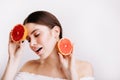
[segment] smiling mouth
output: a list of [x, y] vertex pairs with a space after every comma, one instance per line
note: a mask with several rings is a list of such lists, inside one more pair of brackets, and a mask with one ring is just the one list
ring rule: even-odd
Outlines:
[[43, 48], [41, 47], [37, 50], [35, 51], [38, 52]]

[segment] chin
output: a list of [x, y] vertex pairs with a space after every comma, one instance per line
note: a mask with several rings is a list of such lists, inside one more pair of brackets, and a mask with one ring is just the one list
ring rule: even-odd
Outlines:
[[40, 60], [44, 60], [48, 58], [49, 58], [50, 55], [43, 55], [39, 57], [42, 59]]
[[47, 56], [41, 55], [40, 58], [40, 60], [44, 60], [48, 58]]

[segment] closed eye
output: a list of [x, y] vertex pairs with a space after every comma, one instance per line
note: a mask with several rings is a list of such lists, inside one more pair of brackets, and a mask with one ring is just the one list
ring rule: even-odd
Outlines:
[[40, 33], [33, 36], [38, 37], [40, 34]]

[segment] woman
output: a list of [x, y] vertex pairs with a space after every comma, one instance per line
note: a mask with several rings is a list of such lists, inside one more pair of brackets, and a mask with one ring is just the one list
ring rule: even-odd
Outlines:
[[22, 54], [22, 50], [24, 45], [25, 44], [21, 42], [17, 43], [13, 42], [10, 37], [9, 46], [9, 51], [8, 49], [9, 54], [9, 58], [8, 63], [6, 69], [2, 78], [2, 80], [94, 80], [93, 76], [93, 72], [91, 64], [87, 62], [81, 61], [78, 60], [74, 58], [73, 53], [69, 56], [64, 56], [59, 53], [56, 46], [57, 42], [62, 38], [62, 29], [61, 25], [57, 19], [54, 15], [46, 11], [38, 11], [31, 13], [25, 20], [23, 24], [24, 24], [28, 31], [27, 40], [29, 43], [30, 48], [41, 58], [37, 60], [32, 60], [27, 62], [20, 70], [18, 73], [18, 67]]

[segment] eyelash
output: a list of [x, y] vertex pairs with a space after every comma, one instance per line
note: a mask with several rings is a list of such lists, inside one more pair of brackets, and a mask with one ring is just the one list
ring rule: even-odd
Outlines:
[[[40, 34], [40, 33], [33, 36], [38, 37]], [[28, 41], [29, 42], [31, 42], [29, 38]]]
[[37, 37], [41, 34], [35, 34], [37, 35], [33, 35], [36, 37]]

